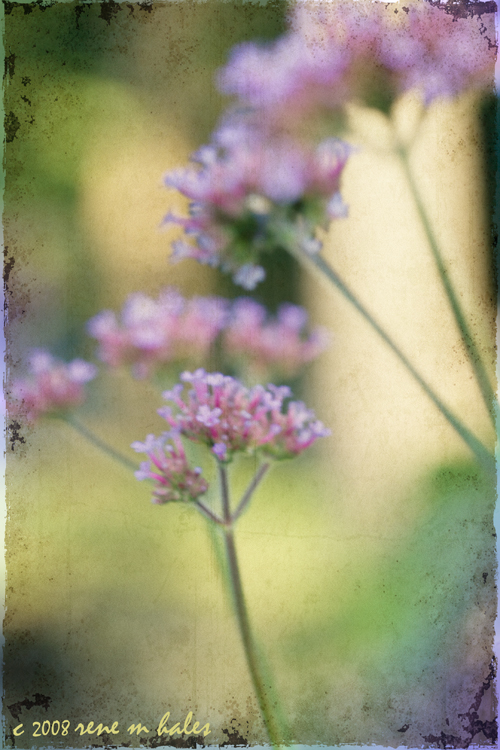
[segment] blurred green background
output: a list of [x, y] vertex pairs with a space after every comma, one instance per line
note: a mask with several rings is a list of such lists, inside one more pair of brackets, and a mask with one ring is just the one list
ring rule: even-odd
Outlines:
[[[419, 439], [410, 432], [404, 456], [384, 458], [395, 470], [378, 483], [361, 447], [345, 464], [333, 444], [349, 438], [342, 411], [359, 398], [359, 384], [351, 363], [336, 394], [328, 367], [300, 386], [319, 410], [326, 400], [338, 423], [325, 448], [274, 468], [239, 525], [237, 537], [250, 612], [298, 743], [350, 743], [419, 746], [449, 736], [462, 741], [491, 742], [495, 706], [489, 681], [495, 607], [495, 487], [454, 443], [421, 461]], [[93, 355], [93, 345], [84, 335], [84, 322], [104, 307], [117, 309], [132, 290], [155, 293], [166, 284], [177, 284], [184, 293], [239, 294], [227, 278], [191, 262], [169, 267], [167, 247], [177, 232], [158, 230], [167, 209], [185, 207], [179, 197], [162, 187], [162, 174], [186, 161], [190, 152], [208, 138], [225, 103], [213, 85], [213, 75], [238, 40], [274, 38], [284, 30], [284, 3], [107, 3], [5, 4], [6, 138], [5, 234], [9, 313], [9, 374], [20, 374], [29, 347], [44, 345], [63, 358]], [[7, 747], [47, 746], [47, 740], [29, 737], [32, 721], [119, 722], [122, 729], [139, 720], [152, 729], [167, 710], [179, 722], [190, 712], [213, 729], [205, 743], [255, 744], [266, 740], [205, 521], [188, 508], [151, 506], [147, 489], [61, 423], [49, 420], [33, 428], [25, 427], [9, 447], [4, 706]], [[155, 412], [161, 401], [152, 387], [122, 374], [100, 378], [79, 415], [85, 423], [121, 450], [163, 424]], [[303, 286], [297, 269], [288, 257], [274, 256], [257, 297], [273, 308], [282, 300], [313, 302], [315, 291]], [[314, 317], [335, 329], [337, 358], [350, 328], [336, 330], [329, 308], [319, 307], [315, 296]], [[366, 440], [384, 454], [380, 426], [395, 410], [389, 405]], [[492, 304], [486, 307], [478, 333], [491, 349]], [[89, 739], [50, 737], [50, 744], [65, 748], [89, 745]], [[234, 484], [241, 491], [253, 468], [250, 461], [235, 469]], [[444, 428], [424, 423], [423, 435], [439, 440]], [[24, 721], [26, 733], [13, 739], [11, 728]], [[477, 429], [492, 440], [480, 414]], [[91, 741], [105, 746], [105, 736]]]

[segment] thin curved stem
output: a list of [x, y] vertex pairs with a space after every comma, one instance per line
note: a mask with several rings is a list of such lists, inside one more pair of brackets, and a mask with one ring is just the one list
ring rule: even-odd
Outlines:
[[72, 415], [64, 415], [59, 418], [72, 427], [82, 436], [95, 447], [103, 452], [129, 470], [132, 469], [134, 472], [138, 468], [135, 463], [108, 444], [95, 434]]
[[197, 500], [195, 504], [199, 511], [208, 519], [219, 525], [225, 525], [225, 521], [216, 514], [201, 501]]
[[327, 262], [322, 256], [309, 254], [303, 251], [290, 247], [289, 250], [303, 266], [312, 271], [323, 282], [327, 281], [334, 285], [355, 308], [371, 327], [386, 344], [425, 393], [486, 469], [491, 472], [495, 472], [495, 464], [494, 457], [486, 447], [443, 402], [399, 347], [331, 266]]
[[283, 744], [283, 740], [280, 729], [274, 715], [268, 696], [268, 692], [264, 683], [260, 669], [258, 656], [252, 632], [244, 595], [237, 557], [231, 518], [226, 468], [219, 462], [219, 469], [221, 485], [222, 500], [226, 525], [223, 530], [231, 588], [240, 634], [244, 649], [248, 668], [269, 738], [273, 746], [277, 747]]
[[238, 506], [232, 515], [231, 519], [233, 523], [241, 516], [248, 504], [255, 490], [269, 469], [271, 464], [267, 462], [260, 466], [246, 490]]
[[446, 268], [435, 233], [432, 227], [410, 166], [407, 149], [402, 146], [396, 149], [420, 219], [442, 283], [473, 370], [482, 396], [493, 424], [495, 425], [495, 413], [498, 409], [498, 403], [494, 389], [483, 362], [478, 348], [468, 325], [461, 305]]

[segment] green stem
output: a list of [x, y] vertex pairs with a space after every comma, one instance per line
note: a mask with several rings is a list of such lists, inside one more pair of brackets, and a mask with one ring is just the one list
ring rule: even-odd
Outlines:
[[290, 246], [289, 250], [304, 267], [314, 272], [321, 281], [327, 280], [333, 284], [354, 307], [391, 350], [453, 428], [476, 456], [482, 465], [490, 472], [495, 472], [495, 464], [494, 457], [486, 447], [461, 421], [443, 402], [398, 346], [337, 273], [320, 255], [307, 253]]
[[226, 468], [219, 462], [219, 469], [225, 525], [223, 529], [227, 562], [233, 600], [241, 638], [251, 679], [269, 738], [273, 746], [277, 747], [284, 744], [282, 733], [275, 718], [268, 694], [268, 690], [264, 682], [261, 672], [258, 655], [252, 632], [244, 595], [237, 557], [232, 525]]
[[60, 417], [61, 419], [72, 427], [82, 436], [95, 447], [128, 469], [137, 470], [138, 466], [132, 461], [101, 439], [72, 415], [65, 415]]
[[442, 256], [436, 236], [432, 227], [420, 194], [413, 176], [409, 161], [407, 148], [399, 147], [397, 151], [421, 222], [429, 245], [442, 283], [468, 356], [484, 401], [493, 424], [495, 425], [495, 412], [498, 408], [498, 403], [495, 392], [481, 357], [480, 353], [467, 323], [463, 310], [448, 273]]
[[220, 483], [223, 517], [225, 523], [231, 523], [230, 494], [229, 496], [228, 478], [226, 469], [224, 464], [218, 461], [217, 462]]
[[236, 510], [232, 515], [232, 521], [233, 523], [239, 518], [246, 508], [251, 499], [252, 496], [258, 485], [266, 474], [270, 467], [269, 463], [265, 462], [260, 466], [246, 490]]
[[198, 499], [195, 503], [195, 505], [202, 514], [209, 520], [219, 525], [224, 525], [225, 522], [201, 501]]

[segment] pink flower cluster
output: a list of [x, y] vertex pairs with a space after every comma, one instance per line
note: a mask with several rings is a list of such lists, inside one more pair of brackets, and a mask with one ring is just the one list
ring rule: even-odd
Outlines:
[[201, 475], [201, 468], [192, 469], [188, 463], [182, 442], [177, 434], [172, 431], [158, 438], [151, 434], [147, 436], [144, 442], [134, 442], [131, 447], [138, 453], [145, 453], [148, 457], [149, 461], [142, 462], [139, 469], [135, 473], [136, 478], [140, 480], [154, 480], [153, 502], [157, 504], [164, 504], [168, 502], [181, 501], [185, 502], [194, 501], [208, 490], [208, 483]]
[[67, 364], [56, 359], [44, 350], [35, 350], [30, 357], [31, 378], [14, 380], [11, 391], [12, 397], [17, 404], [12, 407], [31, 421], [35, 421], [44, 414], [55, 413], [79, 406], [84, 401], [85, 395], [84, 385], [95, 377], [98, 369], [93, 365], [80, 359], [76, 359]]
[[268, 116], [289, 126], [291, 120], [313, 109], [336, 108], [353, 99], [384, 108], [399, 94], [412, 88], [419, 88], [426, 103], [439, 96], [453, 96], [472, 86], [482, 86], [491, 82], [496, 49], [490, 40], [494, 38], [494, 19], [487, 19], [489, 33], [482, 17], [453, 17], [446, 9], [432, 6], [423, 0], [408, 7], [390, 4], [349, 2], [308, 3], [299, 5], [292, 16], [290, 32], [267, 47], [245, 42], [235, 48], [226, 67], [220, 72], [219, 85], [224, 93], [238, 96], [241, 102], [266, 112]]
[[[234, 378], [217, 373], [208, 373], [200, 369], [193, 373], [185, 372], [181, 377], [182, 382], [163, 394], [164, 398], [174, 405], [161, 408], [158, 413], [165, 418], [171, 429], [193, 441], [207, 445], [220, 462], [229, 462], [237, 452], [252, 454], [258, 452], [280, 459], [289, 458], [299, 454], [315, 442], [316, 438], [328, 436], [330, 432], [302, 402], [285, 402], [291, 395], [290, 389], [284, 386], [256, 386], [249, 390]], [[191, 387], [183, 400], [184, 383]]]
[[303, 308], [289, 304], [282, 305], [278, 310], [276, 318], [268, 319], [263, 306], [248, 298], [239, 298], [233, 305], [231, 316], [223, 335], [223, 348], [231, 357], [249, 370], [256, 380], [260, 381], [270, 378], [292, 378], [299, 372], [301, 367], [315, 358], [325, 349], [328, 339], [326, 330], [319, 328], [314, 329], [309, 337], [305, 337], [303, 332], [307, 323], [307, 313]]
[[187, 237], [173, 243], [173, 261], [189, 257], [232, 274], [235, 283], [251, 290], [266, 276], [259, 257], [279, 247], [298, 253], [315, 253], [322, 249], [315, 230], [348, 213], [339, 191], [340, 176], [352, 149], [337, 139], [327, 139], [314, 148], [304, 143], [318, 126], [324, 132], [323, 113], [340, 109], [351, 100], [388, 112], [398, 95], [414, 87], [420, 90], [426, 105], [438, 96], [453, 96], [472, 86], [483, 87], [491, 80], [496, 50], [491, 13], [485, 23], [476, 16], [459, 18], [422, 0], [406, 5], [341, 1], [297, 4], [288, 33], [270, 45], [244, 43], [236, 47], [218, 79], [222, 92], [238, 97], [238, 106], [215, 133], [210, 144], [200, 149], [192, 158], [199, 166], [173, 171], [165, 180], [191, 201], [189, 217], [168, 214], [164, 221], [181, 225]]
[[494, 33], [489, 34], [485, 22], [491, 21], [490, 32], [494, 31], [494, 20], [478, 16], [455, 17], [443, 9], [425, 2], [411, 8], [403, 18], [402, 29], [389, 37], [391, 43], [381, 46], [381, 63], [396, 76], [399, 89], [405, 91], [414, 88], [420, 89], [426, 104], [438, 97], [452, 97], [471, 87], [482, 88], [493, 84], [497, 47], [494, 43]]
[[157, 368], [172, 362], [183, 363], [194, 361], [199, 364], [206, 360], [214, 343], [218, 343], [218, 349], [227, 368], [239, 368], [243, 365], [249, 369], [254, 380], [296, 377], [303, 365], [311, 361], [327, 346], [327, 334], [322, 328], [316, 328], [306, 335], [307, 314], [303, 308], [289, 304], [280, 306], [276, 318], [268, 318], [265, 307], [247, 298], [240, 298], [233, 302], [217, 297], [195, 297], [190, 300], [186, 299], [174, 288], [166, 288], [155, 300], [143, 294], [133, 294], [127, 300], [119, 319], [113, 312], [105, 310], [89, 321], [88, 330], [99, 343], [98, 355], [102, 361], [112, 367], [131, 365], [136, 377], [147, 377]]
[[192, 258], [231, 273], [235, 283], [252, 290], [265, 276], [263, 268], [256, 263], [261, 254], [293, 243], [309, 252], [317, 252], [321, 246], [314, 236], [315, 228], [333, 218], [345, 217], [346, 210], [339, 193], [340, 177], [350, 152], [350, 146], [336, 139], [329, 139], [312, 149], [286, 135], [263, 132], [244, 119], [232, 118], [215, 133], [211, 144], [200, 149], [192, 158], [200, 165], [174, 171], [166, 177], [167, 185], [174, 187], [191, 200], [190, 215], [184, 218], [168, 214], [164, 221], [181, 225], [186, 234], [193, 237], [194, 243], [181, 240], [173, 243], [173, 260]]
[[88, 322], [88, 333], [99, 341], [98, 357], [110, 366], [132, 365], [135, 376], [141, 379], [149, 376], [154, 368], [173, 361], [182, 362], [198, 362], [207, 356], [213, 342], [225, 324], [227, 316], [228, 302], [218, 297], [197, 297], [187, 300], [175, 288], [167, 288], [161, 292], [157, 301], [140, 292], [129, 296], [118, 319], [115, 313], [109, 310], [102, 311]]

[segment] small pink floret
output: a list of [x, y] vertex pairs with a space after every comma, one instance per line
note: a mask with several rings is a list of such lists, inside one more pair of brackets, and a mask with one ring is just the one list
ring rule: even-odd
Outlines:
[[138, 480], [152, 480], [155, 484], [152, 500], [156, 504], [164, 504], [168, 502], [187, 502], [194, 501], [208, 490], [208, 483], [201, 475], [201, 470], [197, 467], [193, 468], [189, 466], [181, 440], [175, 431], [170, 431], [157, 438], [153, 435], [148, 435], [143, 443], [138, 441], [133, 443], [131, 447], [137, 452], [146, 454], [149, 460], [141, 463], [140, 468], [134, 473]]

